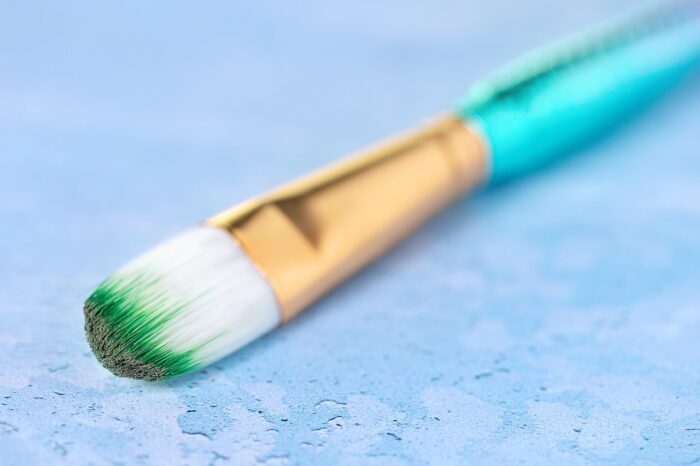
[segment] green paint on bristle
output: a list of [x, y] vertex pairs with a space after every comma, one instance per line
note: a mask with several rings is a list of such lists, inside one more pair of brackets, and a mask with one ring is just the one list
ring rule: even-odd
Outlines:
[[86, 323], [85, 328], [88, 340], [93, 351], [102, 364], [116, 375], [154, 380], [177, 375], [191, 370], [199, 366], [195, 355], [197, 347], [184, 352], [179, 352], [165, 346], [163, 331], [171, 320], [189, 304], [184, 302], [173, 303], [167, 296], [159, 295], [157, 285], [161, 280], [161, 276], [145, 273], [129, 273], [126, 277], [118, 275], [105, 280], [87, 300], [84, 307]]

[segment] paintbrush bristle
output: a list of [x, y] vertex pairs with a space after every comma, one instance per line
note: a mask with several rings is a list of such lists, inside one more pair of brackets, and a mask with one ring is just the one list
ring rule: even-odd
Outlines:
[[185, 232], [149, 251], [128, 264], [102, 283], [85, 303], [85, 327], [88, 340], [99, 361], [115, 375], [152, 380], [176, 375], [202, 367], [227, 355], [275, 327], [281, 319], [274, 292], [251, 260], [226, 230], [210, 227], [200, 227]]

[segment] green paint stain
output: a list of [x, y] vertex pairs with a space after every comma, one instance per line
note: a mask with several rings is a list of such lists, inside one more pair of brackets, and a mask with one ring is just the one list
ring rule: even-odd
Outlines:
[[175, 299], [162, 291], [163, 287], [158, 286], [162, 281], [162, 277], [156, 274], [142, 272], [136, 273], [118, 274], [104, 281], [88, 299], [85, 304], [86, 330], [91, 345], [100, 362], [117, 375], [148, 379], [158, 379], [177, 375], [196, 369], [200, 364], [196, 354], [201, 345], [182, 352], [168, 347], [164, 333], [172, 319], [192, 303]]

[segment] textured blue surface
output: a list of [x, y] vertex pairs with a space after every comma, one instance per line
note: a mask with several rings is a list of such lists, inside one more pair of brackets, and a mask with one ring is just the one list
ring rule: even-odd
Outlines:
[[13, 1], [0, 16], [0, 462], [4, 465], [49, 464], [419, 465], [498, 464], [690, 464], [700, 459], [700, 165], [698, 142], [700, 81], [691, 82], [618, 135], [551, 170], [458, 203], [387, 256], [287, 326], [207, 370], [158, 385], [114, 378], [96, 363], [83, 337], [81, 303], [99, 281], [130, 257], [217, 210], [408, 125], [450, 103], [473, 80], [517, 54], [607, 16], [635, 2], [591, 0], [522, 2], [495, 0], [484, 6], [456, 3], [316, 2], [303, 7], [255, 1], [255, 7], [148, 2], [32, 4]]

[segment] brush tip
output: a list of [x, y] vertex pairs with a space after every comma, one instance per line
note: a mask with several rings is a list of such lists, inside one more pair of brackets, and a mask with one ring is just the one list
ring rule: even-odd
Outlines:
[[118, 340], [112, 336], [110, 327], [101, 315], [103, 311], [98, 303], [88, 299], [84, 305], [85, 327], [86, 337], [93, 352], [100, 363], [116, 376], [147, 380], [151, 381], [161, 379], [170, 375], [165, 367], [161, 367], [133, 355], [128, 349], [118, 344]]
[[177, 375], [200, 368], [225, 356], [275, 327], [281, 319], [275, 295], [270, 286], [251, 260], [226, 230], [212, 227], [200, 227], [185, 232], [147, 252], [128, 264], [102, 283], [84, 304], [85, 329], [88, 342], [99, 362], [117, 376], [149, 380], [156, 380]]

